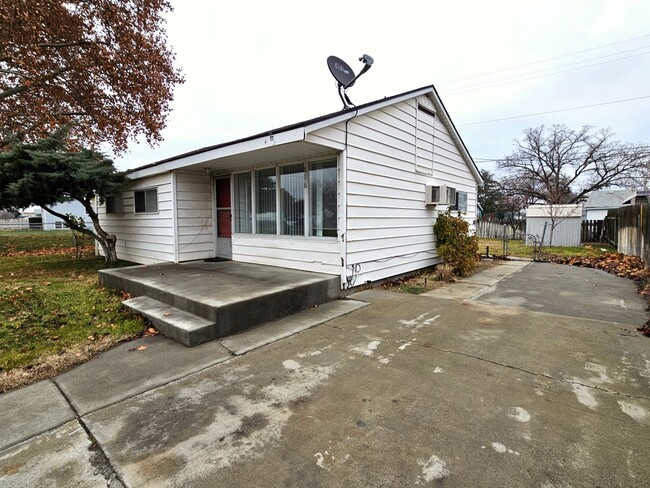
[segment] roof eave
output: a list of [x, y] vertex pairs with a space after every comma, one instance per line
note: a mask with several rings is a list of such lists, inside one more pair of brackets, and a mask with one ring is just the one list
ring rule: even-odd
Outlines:
[[271, 132], [252, 138], [243, 139], [237, 142], [227, 144], [215, 147], [211, 149], [192, 152], [173, 158], [134, 169], [127, 174], [128, 179], [137, 179], [187, 167], [193, 165], [216, 159], [266, 148], [305, 140], [305, 131], [304, 127], [297, 127], [291, 129], [279, 132]]

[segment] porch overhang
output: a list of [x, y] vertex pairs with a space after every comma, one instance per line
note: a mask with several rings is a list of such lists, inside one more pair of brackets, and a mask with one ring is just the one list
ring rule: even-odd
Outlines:
[[136, 179], [175, 170], [202, 171], [209, 173], [229, 172], [271, 163], [298, 160], [336, 154], [341, 149], [310, 142], [305, 140], [306, 129], [302, 127], [283, 132], [267, 134], [263, 136], [208, 150], [191, 153], [152, 165], [139, 168], [127, 174], [129, 179]]

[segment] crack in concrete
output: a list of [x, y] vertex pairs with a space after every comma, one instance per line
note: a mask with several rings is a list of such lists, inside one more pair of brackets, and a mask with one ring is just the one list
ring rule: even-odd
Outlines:
[[568, 380], [552, 376], [544, 373], [540, 373], [528, 370], [512, 365], [497, 362], [492, 360], [469, 354], [458, 351], [448, 350], [425, 344], [414, 343], [412, 345], [435, 350], [441, 352], [463, 356], [485, 362], [498, 366], [518, 371], [535, 376], [543, 377], [550, 380], [567, 384], [577, 384], [589, 388], [602, 391], [611, 394], [633, 399], [650, 400], [650, 397], [632, 395], [612, 390], [598, 386], [588, 384], [573, 380]]
[[[413, 342], [412, 345], [431, 349], [450, 354], [454, 354], [489, 363], [494, 365], [511, 369], [535, 376], [543, 377], [550, 380], [567, 384], [577, 384], [589, 388], [602, 391], [612, 395], [617, 395], [632, 399], [650, 400], [650, 397], [642, 396], [637, 396], [612, 390], [598, 386], [582, 383], [578, 381], [559, 378], [543, 373], [531, 371], [515, 366], [502, 363], [488, 359], [458, 351], [444, 349], [416, 342]], [[365, 339], [371, 338], [362, 332], [354, 329], [348, 329], [332, 324], [325, 324], [340, 331], [352, 333]], [[399, 339], [387, 338], [389, 339], [372, 336], [383, 342], [392, 342], [396, 344], [401, 344], [405, 341]]]
[[98, 474], [102, 475], [106, 481], [108, 488], [128, 488], [128, 486], [115, 469], [98, 440], [97, 440], [83, 420], [66, 394], [56, 382], [52, 381], [55, 386], [73, 411], [79, 424], [85, 432], [91, 443], [89, 449], [91, 453], [89, 461]]

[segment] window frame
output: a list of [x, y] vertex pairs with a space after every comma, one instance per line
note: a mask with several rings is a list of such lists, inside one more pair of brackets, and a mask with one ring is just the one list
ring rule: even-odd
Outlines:
[[[121, 193], [106, 196], [105, 203], [106, 215], [120, 215], [124, 213], [123, 198], [123, 194]], [[113, 209], [109, 208], [109, 199], [115, 199], [119, 198], [119, 211], [116, 211], [114, 207]], [[87, 212], [86, 210], [86, 214], [88, 214]]]
[[[133, 206], [134, 214], [155, 214], [159, 213], [158, 188], [156, 185], [155, 187], [151, 187], [139, 189], [133, 191]], [[155, 191], [156, 195], [156, 210], [151, 210], [146, 208], [147, 199], [145, 193]], [[136, 196], [137, 193], [144, 193], [144, 210], [139, 211], [137, 207], [137, 203]]]

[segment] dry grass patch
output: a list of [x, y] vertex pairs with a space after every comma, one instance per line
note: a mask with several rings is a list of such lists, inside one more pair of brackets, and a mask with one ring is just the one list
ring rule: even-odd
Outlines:
[[[420, 272], [415, 275], [386, 283], [382, 288], [405, 293], [418, 294], [445, 286], [445, 284], [455, 282], [461, 278], [455, 275], [451, 266], [445, 264], [441, 264], [432, 269]], [[498, 265], [491, 261], [480, 261], [474, 269], [468, 276], [492, 267]]]

